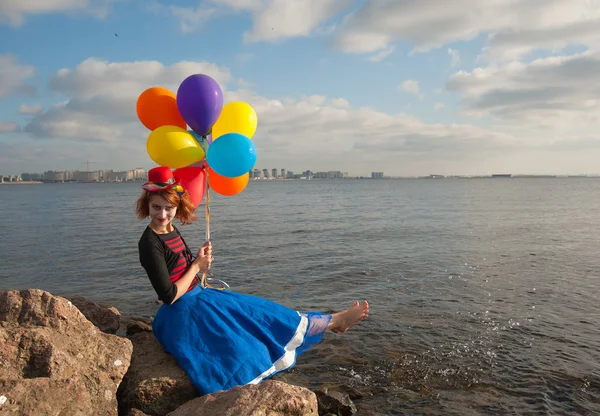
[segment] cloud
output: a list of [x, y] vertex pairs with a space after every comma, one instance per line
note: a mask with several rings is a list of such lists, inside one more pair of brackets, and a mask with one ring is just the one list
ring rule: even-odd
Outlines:
[[446, 106], [442, 103], [440, 102], [436, 102], [434, 106], [434, 110], [438, 110], [443, 108]]
[[[546, 26], [530, 28], [527, 26], [495, 33], [491, 35], [487, 55], [487, 59], [517, 59], [537, 49], [556, 52], [570, 45], [584, 45], [596, 50], [600, 47], [600, 18], [599, 14], [600, 2], [592, 0], [588, 3], [594, 6], [595, 10], [586, 11], [581, 2], [575, 4], [576, 10], [568, 9], [567, 20]], [[557, 14], [565, 13], [564, 6], [571, 6], [570, 2], [555, 6]], [[552, 13], [552, 9], [545, 12]], [[577, 16], [579, 11], [581, 17]]]
[[350, 108], [350, 104], [346, 99], [340, 98], [336, 98], [331, 100], [331, 104], [333, 107], [346, 108]]
[[260, 97], [249, 91], [230, 93], [229, 99], [247, 101], [254, 107], [259, 115], [260, 132], [255, 140], [259, 153], [259, 166], [284, 166], [288, 168], [333, 169], [356, 171], [359, 164], [365, 170], [383, 167], [389, 172], [400, 159], [410, 164], [412, 169], [423, 169], [417, 166], [417, 161], [446, 159], [465, 160], [492, 154], [499, 149], [514, 149], [519, 142], [516, 137], [468, 125], [426, 124], [407, 114], [389, 115], [370, 108], [340, 108], [328, 105], [325, 97], [314, 96], [296, 100], [289, 99], [285, 102]]
[[151, 7], [155, 12], [167, 10], [179, 19], [182, 32], [191, 32], [199, 29], [210, 19], [237, 12], [250, 13], [252, 16], [252, 28], [243, 35], [244, 42], [248, 43], [259, 42], [274, 42], [291, 38], [313, 35], [327, 36], [336, 30], [336, 25], [324, 25], [332, 18], [352, 5], [353, 0], [307, 0], [299, 1], [277, 0], [208, 0], [201, 3], [197, 8], [189, 7], [169, 6], [161, 4], [155, 4]]
[[19, 107], [18, 113], [21, 114], [38, 114], [42, 112], [44, 108], [41, 104], [38, 104], [28, 105], [24, 103]]
[[136, 123], [137, 119], [135, 103], [141, 92], [150, 87], [160, 85], [175, 92], [180, 83], [188, 76], [197, 73], [203, 73], [211, 76], [223, 87], [233, 80], [229, 71], [211, 63], [183, 61], [167, 67], [156, 61], [147, 61], [112, 63], [91, 58], [84, 61], [74, 69], [64, 68], [58, 71], [50, 80], [50, 90], [70, 98], [66, 101], [35, 117], [26, 126], [24, 130], [39, 138], [65, 138], [88, 141], [115, 142], [134, 135], [138, 135], [143, 131]]
[[16, 132], [20, 130], [20, 126], [14, 122], [8, 121], [0, 121], [0, 134]]
[[359, 53], [371, 53], [383, 50], [398, 41], [407, 41], [413, 44], [416, 52], [425, 52], [454, 42], [471, 40], [483, 34], [489, 34], [489, 43], [486, 56], [490, 59], [515, 59], [537, 49], [558, 50], [568, 45], [585, 45], [596, 48], [600, 46], [600, 0], [491, 0], [487, 1], [473, 0], [461, 0], [437, 2], [418, 0], [379, 0], [365, 3], [358, 10], [346, 16], [335, 36], [334, 44], [346, 52]]
[[7, 23], [14, 27], [19, 27], [24, 23], [26, 15], [36, 15], [52, 13], [73, 13], [77, 12], [87, 14], [97, 18], [105, 18], [110, 11], [112, 4], [120, 0], [42, 0], [38, 1], [24, 0], [2, 0], [0, 3], [0, 23]]
[[[149, 132], [141, 125], [135, 113], [135, 103], [140, 93], [150, 86], [161, 85], [174, 90], [185, 77], [193, 73], [207, 73], [217, 79], [224, 90], [226, 102], [242, 100], [253, 106], [259, 116], [259, 128], [253, 139], [258, 149], [257, 167], [282, 167], [293, 170], [340, 170], [366, 174], [372, 170], [394, 171], [400, 163], [404, 172], [425, 174], [433, 161], [445, 160], [461, 169], [478, 158], [497, 154], [500, 148], [509, 151], [522, 147], [524, 141], [516, 134], [497, 132], [470, 125], [425, 123], [407, 114], [390, 115], [370, 108], [353, 108], [345, 98], [319, 95], [273, 99], [261, 96], [249, 89], [240, 87], [228, 69], [204, 62], [180, 62], [169, 66], [153, 61], [125, 62], [106, 62], [91, 58], [72, 68], [61, 69], [50, 80], [50, 90], [69, 98], [34, 116], [24, 129], [35, 139], [24, 145], [26, 139], [18, 139], [24, 148], [48, 149], [48, 157], [44, 158], [45, 169], [69, 168], [69, 162], [78, 168], [88, 156], [104, 168], [150, 167], [154, 165], [147, 155], [145, 144]], [[58, 155], [60, 149], [68, 149], [71, 160]], [[417, 81], [407, 84], [419, 95]]]
[[229, 7], [235, 10], [239, 10], [250, 11], [259, 10], [265, 7], [265, 0], [212, 0], [213, 3]]
[[536, 60], [530, 63], [513, 62], [503, 65], [484, 68], [477, 68], [470, 72], [460, 71], [449, 79], [446, 86], [448, 90], [460, 93], [463, 97], [462, 105], [467, 113], [474, 116], [491, 115], [498, 120], [511, 123], [525, 123], [535, 127], [561, 127], [570, 132], [586, 127], [598, 126], [600, 119], [600, 85], [597, 80], [600, 69], [600, 52], [586, 52], [566, 57], [553, 57]]
[[451, 57], [451, 66], [453, 66], [454, 67], [459, 65], [460, 61], [460, 55], [458, 51], [451, 48], [448, 49], [448, 53]]
[[128, 97], [137, 96], [146, 88], [152, 87], [159, 83], [164, 87], [174, 91], [187, 76], [197, 73], [203, 73], [212, 77], [221, 85], [229, 83], [233, 78], [228, 70], [222, 68], [215, 64], [205, 62], [181, 61], [170, 66], [165, 66], [157, 61], [144, 61], [112, 63], [94, 58], [88, 58], [74, 69], [64, 68], [58, 71], [51, 80], [50, 85], [51, 90], [66, 95], [74, 95], [81, 99], [86, 100], [101, 96], [118, 97]]
[[201, 5], [196, 8], [190, 8], [175, 6], [168, 6], [168, 7], [172, 14], [180, 20], [180, 27], [182, 32], [187, 33], [196, 31], [202, 28], [215, 14], [217, 10], [213, 7], [208, 7]]
[[420, 92], [419, 82], [415, 80], [406, 80], [401, 83], [397, 86], [401, 90], [419, 97], [421, 99], [425, 98], [424, 97]]
[[28, 65], [19, 64], [14, 56], [10, 55], [0, 55], [0, 98], [5, 98], [14, 94], [34, 95], [35, 89], [26, 83], [35, 73], [35, 67]]
[[380, 51], [374, 55], [372, 55], [369, 59], [370, 61], [375, 62], [380, 62], [392, 53], [394, 52], [395, 46], [393, 46], [393, 45], [389, 47]]
[[294, 37], [299, 37], [311, 35], [332, 18], [353, 4], [353, 0], [307, 0], [299, 1], [277, 0], [212, 0], [213, 2], [233, 9], [252, 13], [252, 29], [244, 34], [244, 41], [248, 43], [265, 41], [271, 42]]

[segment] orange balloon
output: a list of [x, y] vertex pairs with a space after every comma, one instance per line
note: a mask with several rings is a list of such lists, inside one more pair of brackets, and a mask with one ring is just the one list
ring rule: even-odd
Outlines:
[[208, 166], [208, 183], [210, 188], [219, 194], [226, 196], [232, 196], [237, 194], [244, 190], [249, 180], [249, 174], [248, 172], [243, 175], [236, 177], [226, 177], [218, 174]]
[[136, 104], [136, 110], [138, 117], [144, 126], [152, 131], [159, 127], [170, 125], [179, 127], [183, 129], [187, 129], [187, 125], [183, 118], [180, 114], [177, 105], [176, 96], [173, 92], [161, 87], [151, 87], [143, 92], [139, 97]]

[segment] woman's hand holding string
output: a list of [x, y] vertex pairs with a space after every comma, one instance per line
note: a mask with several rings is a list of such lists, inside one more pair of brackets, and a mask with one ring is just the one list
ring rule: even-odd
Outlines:
[[201, 272], [209, 269], [213, 259], [212, 252], [212, 246], [209, 240], [198, 250], [196, 258], [194, 261], [199, 268]]

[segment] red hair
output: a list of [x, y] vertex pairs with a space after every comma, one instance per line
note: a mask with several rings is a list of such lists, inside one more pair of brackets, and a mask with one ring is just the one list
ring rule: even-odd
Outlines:
[[177, 208], [176, 214], [175, 218], [179, 219], [182, 224], [190, 224], [198, 218], [194, 215], [195, 207], [188, 196], [187, 192], [183, 192], [180, 196], [176, 191], [171, 188], [167, 188], [162, 190], [154, 192], [143, 190], [141, 195], [138, 199], [136, 205], [136, 210], [137, 218], [141, 220], [147, 218], [149, 215], [149, 208], [150, 200], [153, 195], [157, 195], [162, 197], [166, 200], [173, 206]]

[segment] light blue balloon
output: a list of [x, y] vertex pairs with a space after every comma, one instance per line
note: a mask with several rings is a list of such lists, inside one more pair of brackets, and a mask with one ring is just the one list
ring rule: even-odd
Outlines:
[[257, 158], [255, 144], [247, 137], [238, 133], [228, 133], [213, 141], [208, 148], [206, 159], [209, 166], [218, 174], [227, 177], [238, 177], [250, 171], [253, 167]]

